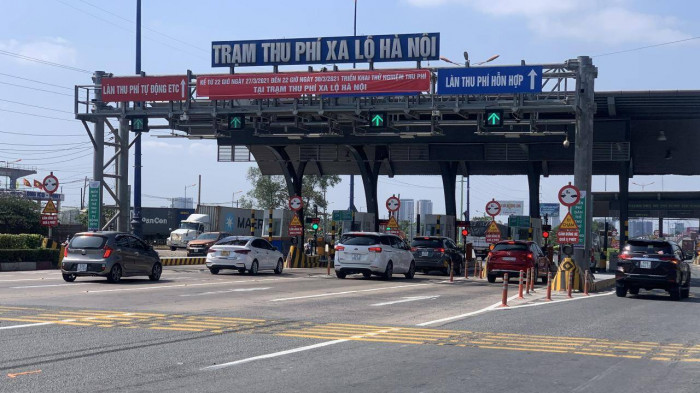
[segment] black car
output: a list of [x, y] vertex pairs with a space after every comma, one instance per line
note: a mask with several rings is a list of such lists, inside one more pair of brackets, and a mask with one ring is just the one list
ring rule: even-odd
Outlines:
[[422, 237], [415, 237], [411, 243], [411, 250], [413, 254], [416, 265], [416, 271], [421, 271], [426, 274], [430, 271], [434, 270], [438, 270], [448, 274], [450, 273], [450, 267], [454, 266], [454, 274], [458, 275], [462, 273], [464, 268], [464, 261], [463, 252], [450, 238], [439, 236], [426, 236]]
[[628, 241], [620, 255], [616, 273], [616, 295], [624, 298], [628, 292], [633, 295], [637, 295], [642, 288], [646, 290], [661, 289], [667, 290], [674, 301], [689, 297], [691, 275], [690, 266], [684, 261], [682, 249], [675, 243], [670, 241], [656, 240], [635, 239]]

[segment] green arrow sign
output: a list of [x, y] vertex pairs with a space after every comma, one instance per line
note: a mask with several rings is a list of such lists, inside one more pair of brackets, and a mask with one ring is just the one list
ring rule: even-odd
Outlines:
[[376, 127], [378, 127], [382, 125], [384, 121], [381, 115], [375, 115], [372, 119], [372, 124]]
[[499, 124], [501, 120], [501, 118], [499, 114], [495, 112], [493, 112], [489, 115], [488, 120], [489, 124], [494, 126]]
[[369, 115], [370, 125], [369, 123], [370, 128], [384, 128], [386, 125], [385, 121], [386, 119], [386, 112], [373, 112], [375, 113], [370, 112]]
[[143, 120], [141, 119], [134, 119], [134, 124], [133, 122], [134, 129], [138, 130], [142, 130], [143, 128]]
[[230, 130], [239, 129], [243, 129], [245, 126], [245, 119], [243, 115], [237, 114], [235, 115], [229, 115], [228, 120], [228, 129]]

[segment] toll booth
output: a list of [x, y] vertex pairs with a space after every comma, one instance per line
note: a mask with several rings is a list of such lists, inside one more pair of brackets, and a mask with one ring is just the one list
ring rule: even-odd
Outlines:
[[421, 215], [421, 225], [420, 234], [424, 236], [431, 236], [438, 235], [437, 225], [438, 217], [440, 217], [440, 224], [439, 235], [448, 237], [455, 241], [455, 217], [446, 215], [424, 214], [426, 215]]

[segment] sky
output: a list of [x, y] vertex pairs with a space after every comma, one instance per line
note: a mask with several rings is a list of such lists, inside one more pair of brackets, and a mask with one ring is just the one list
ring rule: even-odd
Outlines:
[[[700, 80], [686, 70], [700, 62], [700, 27], [696, 24], [700, 2], [689, 0], [526, 0], [358, 0], [357, 11], [357, 35], [441, 32], [440, 54], [459, 63], [467, 50], [473, 63], [499, 54], [493, 65], [556, 63], [583, 55], [591, 56], [599, 70], [596, 91], [643, 90], [700, 90]], [[92, 147], [82, 124], [73, 117], [73, 86], [91, 84], [91, 71], [100, 70], [123, 76], [134, 74], [135, 28], [135, 1], [61, 0], [20, 1], [0, 0], [5, 16], [0, 34], [0, 166], [5, 162], [36, 167], [38, 174], [29, 178], [40, 180], [53, 170], [67, 198], [62, 206], [80, 206], [80, 191], [85, 177], [92, 174]], [[150, 75], [176, 75], [191, 70], [196, 74], [223, 72], [210, 66], [211, 41], [353, 35], [353, 0], [299, 0], [217, 1], [143, 0], [142, 69]], [[143, 206], [167, 206], [169, 198], [196, 195], [198, 175], [202, 175], [202, 203], [227, 204], [251, 188], [244, 175], [252, 164], [216, 162], [216, 142], [157, 138], [168, 130], [157, 130], [145, 136], [143, 146]], [[527, 212], [528, 189], [526, 176], [471, 176], [471, 216], [483, 215], [484, 205], [492, 199], [524, 201]], [[404, 198], [433, 200], [435, 213], [445, 212], [440, 176], [381, 176], [378, 185], [379, 204], [394, 193]], [[664, 176], [633, 177], [629, 191], [690, 191], [700, 189], [698, 177]], [[541, 179], [541, 202], [556, 202], [558, 189], [574, 177], [554, 176]], [[340, 184], [328, 192], [329, 210], [348, 208], [349, 176], [344, 176]], [[617, 191], [618, 181], [616, 176], [595, 176], [592, 191]], [[366, 212], [362, 182], [356, 179], [355, 205]], [[250, 67], [242, 72], [272, 71], [264, 68]], [[27, 61], [12, 53], [45, 61]], [[411, 64], [390, 64], [394, 67], [411, 67]], [[299, 70], [289, 65], [279, 71]], [[431, 66], [448, 66], [442, 62], [432, 62]]]

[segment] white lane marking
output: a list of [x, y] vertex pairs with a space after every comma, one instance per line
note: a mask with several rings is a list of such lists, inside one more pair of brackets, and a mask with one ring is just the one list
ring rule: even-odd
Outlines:
[[392, 289], [410, 287], [415, 287], [429, 285], [431, 284], [410, 284], [408, 285], [404, 285], [389, 287], [374, 288], [368, 289], [347, 291], [337, 292], [333, 292], [321, 294], [310, 295], [294, 297], [273, 299], [269, 301], [273, 302], [284, 301], [301, 299], [321, 297], [334, 296], [355, 293], [375, 291]]
[[240, 292], [257, 291], [270, 289], [270, 287], [262, 287], [258, 288], [242, 288], [227, 290], [206, 292], [194, 294], [185, 294], [179, 295], [182, 297], [205, 296], [203, 295], [220, 294], [225, 293]]
[[90, 290], [85, 292], [90, 293], [99, 293], [110, 292], [125, 291], [146, 290], [163, 289], [179, 287], [193, 287], [198, 286], [217, 285], [221, 285], [237, 283], [244, 283], [255, 282], [270, 281], [285, 280], [280, 278], [276, 278], [274, 279], [244, 280], [231, 281], [225, 282], [212, 282], [193, 284], [166, 285], [160, 286], [148, 286], [132, 288], [122, 288], [102, 290]]
[[248, 358], [221, 364], [209, 366], [199, 369], [203, 371], [215, 370], [241, 364], [263, 359], [267, 359], [286, 355], [290, 354], [314, 349], [337, 344], [349, 341], [348, 339], [343, 339], [339, 340], [334, 340], [297, 348]]
[[602, 296], [612, 295], [615, 292], [606, 292], [606, 293], [577, 297], [569, 299], [562, 299], [545, 302], [529, 304], [514, 306], [509, 307], [500, 309], [501, 310], [515, 309], [519, 308], [539, 306], [545, 305], [549, 305], [557, 303], [576, 300], [587, 299]]
[[22, 286], [10, 287], [10, 289], [17, 289], [36, 288], [53, 287], [62, 286], [66, 286], [85, 285], [90, 283], [63, 283], [61, 284], [52, 284], [40, 285], [26, 286]]
[[393, 331], [400, 330], [400, 328], [389, 328], [373, 332], [352, 336], [351, 339], [342, 339], [334, 340], [288, 350], [253, 357], [216, 365], [209, 366], [199, 369], [202, 371], [215, 370], [250, 362], [257, 360], [272, 358], [294, 353], [300, 352], [323, 347], [337, 344], [349, 341], [352, 339], [360, 339], [365, 337], [369, 337], [391, 332]]
[[[475, 315], [491, 311], [498, 308], [503, 303], [499, 302], [479, 310], [467, 313], [435, 320], [421, 323], [420, 323], [415, 326], [427, 326], [439, 323], [444, 322], [452, 321], [469, 317]], [[508, 301], [518, 298], [518, 294], [508, 298]]]
[[31, 327], [38, 326], [46, 325], [55, 324], [55, 322], [42, 322], [40, 323], [24, 324], [20, 325], [16, 325], [0, 327], [0, 330], [14, 329], [19, 328]]
[[369, 306], [382, 306], [395, 304], [415, 301], [426, 300], [431, 300], [440, 297], [440, 295], [436, 295], [432, 296], [421, 296], [409, 297], [405, 297], [401, 300], [392, 301], [380, 303], [372, 304]]
[[[22, 279], [4, 280], [0, 280], [0, 282], [15, 282], [30, 281], [34, 281], [47, 280], [52, 278], [30, 278], [28, 279]], [[60, 277], [57, 277], [53, 279], [57, 279]]]

